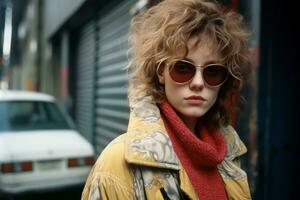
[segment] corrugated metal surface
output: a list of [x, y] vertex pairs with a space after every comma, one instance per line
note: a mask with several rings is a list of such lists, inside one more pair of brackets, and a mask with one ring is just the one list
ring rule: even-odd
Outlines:
[[136, 1], [137, 0], [131, 0], [129, 1], [124, 1], [111, 10], [107, 15], [103, 16], [100, 15], [100, 19], [98, 23], [99, 29], [99, 44], [99, 56], [96, 83], [96, 116], [95, 129], [96, 135], [95, 137], [96, 151], [101, 152], [106, 145], [114, 138], [126, 131], [128, 122], [129, 112], [127, 97], [127, 83], [128, 79], [127, 72], [121, 69], [129, 63], [127, 57], [128, 45], [128, 35], [130, 19], [131, 19], [130, 10]]
[[77, 54], [77, 78], [76, 89], [77, 87], [76, 96], [76, 110], [75, 114], [77, 127], [81, 134], [85, 136], [89, 141], [92, 141], [93, 127], [93, 119], [94, 89], [95, 82], [94, 84], [95, 60], [95, 24], [92, 20], [91, 22], [82, 28], [79, 36]]

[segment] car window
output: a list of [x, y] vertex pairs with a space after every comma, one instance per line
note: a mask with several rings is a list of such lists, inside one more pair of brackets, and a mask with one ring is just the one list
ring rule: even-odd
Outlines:
[[65, 129], [72, 129], [68, 122], [65, 116], [61, 111], [56, 104], [51, 102], [33, 101], [2, 101], [0, 104], [0, 131], [13, 131], [36, 130], [42, 130]]

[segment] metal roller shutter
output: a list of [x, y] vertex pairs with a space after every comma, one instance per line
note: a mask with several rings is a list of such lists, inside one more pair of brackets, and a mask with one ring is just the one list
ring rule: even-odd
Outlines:
[[92, 21], [84, 26], [81, 30], [79, 34], [77, 54], [76, 58], [77, 60], [77, 67], [76, 92], [75, 113], [76, 123], [77, 127], [81, 134], [85, 136], [89, 141], [92, 141], [93, 127], [93, 107], [94, 91], [94, 87], [95, 57], [95, 25], [94, 21]]
[[127, 85], [128, 79], [127, 72], [121, 69], [126, 66], [128, 62], [127, 54], [128, 48], [128, 36], [129, 26], [131, 18], [130, 11], [136, 0], [131, 0], [129, 1], [124, 1], [115, 7], [105, 16], [101, 16], [98, 23], [99, 31], [99, 39], [98, 44], [99, 54], [97, 66], [98, 66], [96, 77], [96, 108], [95, 137], [96, 151], [101, 152], [106, 145], [114, 138], [126, 131], [128, 122], [129, 112], [127, 96]]

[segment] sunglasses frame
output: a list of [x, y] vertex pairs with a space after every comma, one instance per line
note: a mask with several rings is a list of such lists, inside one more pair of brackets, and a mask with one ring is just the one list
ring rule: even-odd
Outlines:
[[[186, 84], [192, 80], [195, 76], [196, 72], [195, 70], [195, 74], [188, 80], [184, 82], [178, 82], [173, 79], [170, 73], [171, 73], [171, 71], [174, 67], [177, 62], [184, 62], [190, 64], [196, 68], [197, 69], [198, 67], [201, 71], [201, 74], [204, 82], [207, 86], [212, 87], [218, 87], [225, 83], [228, 78], [230, 72], [229, 71], [225, 65], [217, 63], [215, 63], [204, 65], [197, 65], [187, 60], [182, 59], [184, 60], [178, 60], [172, 65], [167, 66], [169, 67], [168, 72], [169, 70], [169, 74], [172, 80], [173, 81], [177, 84]], [[205, 68], [210, 66], [214, 66], [217, 65], [223, 67], [227, 70], [226, 78], [220, 84], [216, 85], [212, 85], [208, 84], [206, 80], [204, 79], [203, 72]]]

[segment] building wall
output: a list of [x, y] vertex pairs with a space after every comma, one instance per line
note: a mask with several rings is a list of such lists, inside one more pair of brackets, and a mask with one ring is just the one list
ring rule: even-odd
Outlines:
[[266, 0], [262, 1], [261, 32], [261, 66], [259, 70], [259, 87], [258, 110], [258, 128], [259, 164], [257, 194], [256, 199], [270, 199], [274, 200], [289, 199], [299, 199], [298, 189], [300, 184], [299, 173], [300, 164], [299, 147], [300, 136], [299, 133], [299, 100], [298, 90], [299, 72], [298, 45], [296, 42], [299, 38], [298, 33], [295, 29], [297, 18], [297, 11], [298, 7], [293, 4], [283, 4], [278, 0]]
[[[5, 17], [6, 5], [5, 1], [0, 1], [0, 48], [1, 46], [0, 51], [0, 82], [2, 79], [3, 78], [2, 76], [4, 72], [3, 67], [4, 69], [4, 61], [2, 49], [3, 45], [4, 35]], [[0, 86], [1, 88], [1, 85]], [[0, 83], [1, 84], [1, 82]]]
[[39, 4], [38, 0], [30, 0], [25, 6], [24, 10], [24, 14], [23, 18], [20, 18], [18, 23], [16, 27], [14, 27], [14, 34], [17, 34], [18, 39], [15, 47], [20, 53], [17, 59], [16, 57], [17, 62], [12, 62], [13, 64], [9, 67], [12, 72], [12, 78], [13, 82], [12, 87], [13, 89], [30, 90], [38, 90], [39, 80], [40, 77], [38, 72], [40, 67], [39, 62], [39, 36], [40, 32], [39, 25]]
[[[84, 3], [68, 15], [60, 15], [59, 23], [53, 21], [56, 19], [49, 19], [49, 14], [53, 8], [57, 7], [56, 1], [46, 2], [42, 6], [44, 11], [43, 20], [43, 28], [45, 41], [42, 48], [46, 47], [43, 54], [41, 88], [49, 93], [54, 92], [70, 111], [81, 133], [89, 140], [93, 142], [98, 152], [102, 151], [105, 145], [115, 137], [126, 131], [128, 119], [127, 88], [127, 74], [122, 69], [127, 63], [127, 52], [128, 48], [127, 41], [129, 26], [129, 22], [131, 18], [130, 10], [134, 5], [135, 0], [128, 1], [116, 1], [86, 2]], [[49, 27], [53, 27], [55, 22], [57, 27], [55, 31], [51, 32]], [[59, 8], [57, 12], [64, 12]], [[53, 86], [49, 86], [50, 81]], [[111, 106], [110, 103], [116, 103]], [[110, 94], [106, 93], [110, 90]]]
[[63, 26], [66, 21], [70, 19], [75, 12], [79, 9], [86, 0], [62, 0], [64, 1], [58, 0], [46, 0], [42, 3], [44, 3], [44, 10], [43, 23], [48, 25], [44, 27], [44, 33], [46, 38], [50, 38]]

